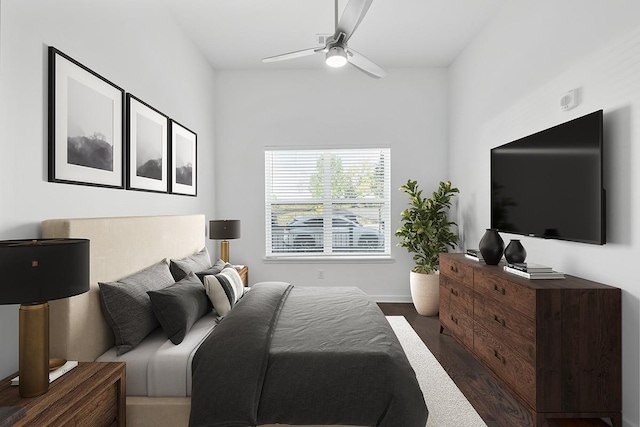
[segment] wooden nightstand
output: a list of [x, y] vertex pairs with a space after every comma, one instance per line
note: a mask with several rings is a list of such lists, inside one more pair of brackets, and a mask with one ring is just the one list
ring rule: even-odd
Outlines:
[[245, 287], [247, 287], [249, 282], [248, 281], [248, 266], [245, 265], [240, 268], [241, 267], [236, 266], [236, 268], [242, 280]]
[[[17, 386], [10, 386], [11, 379], [18, 374], [9, 376], [0, 382], [0, 407], [15, 409], [14, 424], [8, 424], [14, 427], [37, 425], [42, 427], [65, 426], [117, 426], [124, 427], [126, 422], [125, 362], [95, 362], [81, 364], [50, 384], [48, 392], [35, 398], [20, 398]], [[0, 425], [4, 426], [0, 419]]]

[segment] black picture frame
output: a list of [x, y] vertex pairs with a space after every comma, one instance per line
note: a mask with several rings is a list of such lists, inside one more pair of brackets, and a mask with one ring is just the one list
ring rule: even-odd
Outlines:
[[126, 130], [127, 154], [126, 168], [127, 172], [126, 185], [127, 190], [134, 190], [163, 193], [169, 193], [169, 117], [128, 92], [126, 96], [127, 116]]
[[125, 91], [121, 88], [57, 49], [49, 46], [48, 54], [48, 182], [54, 182], [124, 189], [125, 172], [124, 167], [125, 151], [124, 147]]
[[191, 196], [197, 196], [197, 134], [191, 130], [171, 118], [170, 123], [170, 193]]

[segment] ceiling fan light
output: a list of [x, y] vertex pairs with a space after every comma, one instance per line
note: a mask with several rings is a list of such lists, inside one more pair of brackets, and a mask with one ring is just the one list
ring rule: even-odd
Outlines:
[[342, 47], [338, 46], [332, 46], [328, 51], [326, 55], [326, 64], [331, 67], [341, 67], [347, 64], [347, 55], [345, 51]]

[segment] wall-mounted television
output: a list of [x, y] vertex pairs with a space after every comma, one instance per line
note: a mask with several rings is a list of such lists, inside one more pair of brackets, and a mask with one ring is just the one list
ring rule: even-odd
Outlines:
[[491, 150], [491, 227], [503, 232], [529, 236], [605, 245], [605, 192], [603, 184], [603, 111], [600, 110], [511, 142]]

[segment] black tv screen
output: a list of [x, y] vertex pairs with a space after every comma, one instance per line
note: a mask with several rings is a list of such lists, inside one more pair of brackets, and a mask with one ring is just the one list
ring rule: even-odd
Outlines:
[[599, 244], [605, 244], [605, 194], [603, 184], [603, 110], [595, 112], [514, 141], [491, 150], [491, 227], [503, 232], [529, 236]]

